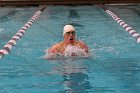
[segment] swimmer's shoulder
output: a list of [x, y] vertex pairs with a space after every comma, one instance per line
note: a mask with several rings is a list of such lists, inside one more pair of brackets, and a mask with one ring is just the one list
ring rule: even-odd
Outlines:
[[63, 40], [62, 42], [60, 42], [57, 44], [56, 45], [57, 48], [59, 48], [63, 46], [64, 44]]
[[61, 46], [62, 47], [64, 43], [65, 42], [60, 42], [56, 44], [55, 44], [50, 48], [54, 50], [59, 50]]

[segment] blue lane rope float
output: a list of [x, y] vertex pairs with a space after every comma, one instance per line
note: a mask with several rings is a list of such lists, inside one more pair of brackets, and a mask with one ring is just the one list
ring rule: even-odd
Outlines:
[[3, 48], [3, 49], [0, 50], [0, 60], [4, 55], [9, 54], [9, 53], [14, 45], [16, 45], [17, 40], [19, 40], [22, 36], [23, 38], [23, 36], [28, 28], [32, 26], [30, 25], [34, 24], [32, 23], [35, 22], [42, 12], [47, 6], [46, 5], [42, 5], [41, 7], [40, 5], [40, 8], [32, 17], [19, 31], [11, 38]]
[[101, 4], [102, 5], [98, 5], [109, 15], [119, 24], [120, 24], [120, 27], [121, 25], [124, 29], [125, 27], [125, 29], [130, 35], [136, 39], [137, 43], [140, 43], [140, 34], [137, 33], [132, 27], [127, 24], [125, 23], [127, 22], [125, 22], [120, 18], [112, 12], [105, 7], [105, 6]]

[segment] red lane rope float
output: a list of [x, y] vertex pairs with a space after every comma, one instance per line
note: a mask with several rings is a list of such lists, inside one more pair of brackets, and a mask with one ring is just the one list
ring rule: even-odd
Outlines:
[[136, 39], [137, 43], [140, 43], [140, 34], [137, 33], [132, 27], [127, 24], [125, 23], [127, 22], [125, 22], [120, 18], [112, 12], [105, 7], [105, 6], [101, 4], [102, 5], [98, 5], [104, 10], [105, 10], [105, 12], [109, 15], [119, 24], [120, 24], [120, 27], [121, 25], [124, 29], [125, 27], [125, 29], [130, 35]]
[[35, 22], [40, 15], [42, 11], [46, 8], [45, 4], [44, 6], [41, 6], [41, 7], [32, 17], [19, 31], [11, 38], [3, 48], [3, 49], [0, 50], [0, 60], [4, 55], [9, 54], [9, 53], [14, 45], [16, 45], [17, 40], [19, 40], [22, 36], [23, 38], [23, 36], [28, 28], [32, 26], [30, 25], [34, 24], [32, 23]]

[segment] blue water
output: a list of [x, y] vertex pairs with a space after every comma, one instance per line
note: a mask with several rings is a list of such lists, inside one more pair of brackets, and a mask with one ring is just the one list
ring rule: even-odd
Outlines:
[[[140, 49], [140, 45], [136, 42], [134, 38], [129, 35], [126, 31], [109, 16], [102, 9], [95, 5], [90, 6], [48, 6], [44, 11], [37, 21], [29, 28], [25, 34], [17, 43], [13, 48], [10, 53], [0, 60], [0, 93], [16, 93], [14, 92], [23, 93], [126, 93], [140, 93], [140, 57], [139, 53]], [[81, 39], [89, 46], [90, 50], [90, 58], [76, 58], [53, 60], [48, 60], [41, 58], [45, 54], [44, 50], [48, 48], [54, 44], [63, 40], [62, 31], [64, 25], [69, 23], [73, 24], [77, 31], [77, 39]], [[38, 8], [36, 7], [1, 7], [0, 10], [0, 48], [2, 48], [10, 39], [32, 16], [36, 12]], [[140, 26], [140, 5], [114, 6], [106, 6], [113, 12], [121, 18], [128, 24], [134, 28], [140, 34], [139, 24]]]

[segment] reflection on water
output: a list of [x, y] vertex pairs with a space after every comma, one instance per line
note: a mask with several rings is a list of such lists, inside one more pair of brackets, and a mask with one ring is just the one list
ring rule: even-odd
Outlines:
[[72, 73], [68, 75], [64, 75], [63, 78], [64, 76], [64, 88], [67, 93], [86, 93], [89, 91], [87, 90], [91, 88], [90, 83], [89, 83], [87, 74], [81, 73]]
[[86, 72], [86, 66], [83, 65], [82, 62], [75, 62], [77, 61], [73, 62], [69, 62], [69, 60], [65, 60], [68, 62], [63, 62], [59, 64], [61, 64], [60, 67], [57, 67], [57, 70], [59, 74], [60, 72], [63, 78], [63, 84], [64, 90], [59, 92], [64, 93], [88, 93], [88, 90], [92, 89], [91, 88], [91, 87], [90, 83], [88, 79], [89, 79], [88, 75], [86, 74], [87, 70]]
[[69, 9], [68, 19], [68, 23], [74, 26], [82, 26], [80, 27], [84, 26], [80, 24], [80, 20], [78, 19], [80, 19], [80, 15], [79, 15], [77, 10], [73, 9]]
[[0, 15], [0, 21], [5, 22], [9, 21], [8, 17], [14, 16], [15, 15], [17, 11], [16, 10], [13, 10], [9, 11], [3, 13], [5, 14]]
[[70, 8], [68, 17], [73, 18], [79, 18], [80, 16], [76, 10], [75, 9], [71, 9]]

